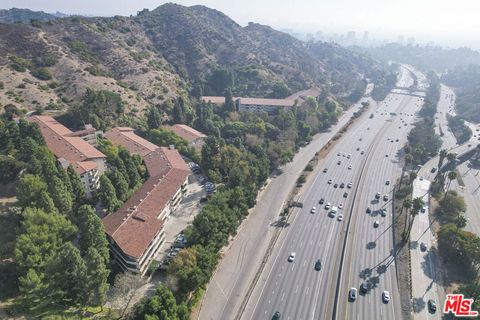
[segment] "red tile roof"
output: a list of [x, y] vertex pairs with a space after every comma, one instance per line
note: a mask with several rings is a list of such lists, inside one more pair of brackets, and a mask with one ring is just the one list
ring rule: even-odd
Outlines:
[[54, 153], [57, 158], [63, 158], [74, 166], [75, 170], [79, 173], [85, 172], [85, 168], [92, 168], [92, 164], [79, 164], [92, 159], [107, 157], [104, 154], [79, 137], [70, 136], [73, 132], [64, 126], [51, 117], [47, 116], [33, 116], [28, 118], [29, 121], [34, 122], [38, 124], [43, 137], [49, 149]]
[[[108, 139], [114, 139], [114, 143], [121, 145], [131, 152], [135, 151], [142, 155], [150, 177], [118, 211], [103, 218], [106, 231], [124, 253], [137, 259], [141, 257], [151, 242], [162, 230], [164, 221], [158, 219], [159, 214], [163, 211], [175, 194], [181, 187], [191, 172], [177, 150], [164, 147], [159, 147], [149, 142], [145, 144], [140, 137], [136, 136], [131, 128], [114, 128], [106, 135]], [[154, 150], [147, 153], [148, 150], [153, 149], [152, 146], [156, 146]], [[124, 133], [128, 133], [128, 139], [124, 137]]]
[[121, 145], [127, 149], [131, 154], [137, 154], [143, 157], [149, 153], [157, 149], [159, 147], [134, 133], [134, 129], [127, 127], [116, 127], [106, 133], [105, 137], [113, 143], [117, 145]]
[[168, 128], [167, 126], [167, 128], [172, 131], [177, 135], [189, 142], [189, 143], [194, 141], [198, 139], [204, 138], [207, 136], [206, 135], [200, 132], [195, 129], [183, 124], [176, 124]]

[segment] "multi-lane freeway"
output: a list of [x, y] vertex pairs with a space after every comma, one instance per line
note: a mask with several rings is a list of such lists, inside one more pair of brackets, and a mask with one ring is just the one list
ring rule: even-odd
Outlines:
[[[293, 213], [266, 266], [243, 314], [243, 319], [271, 319], [277, 310], [283, 319], [390, 319], [401, 318], [399, 295], [396, 280], [391, 211], [392, 188], [401, 171], [400, 154], [408, 133], [415, 118], [414, 114], [421, 106], [422, 98], [405, 95], [390, 94], [384, 101], [378, 104], [372, 101], [369, 111], [362, 115], [330, 151], [320, 164], [321, 170], [309, 179], [300, 198], [304, 206]], [[359, 294], [355, 301], [348, 301], [349, 289], [353, 287], [359, 291], [361, 282], [366, 282], [368, 291], [364, 294]], [[410, 71], [403, 68], [398, 87], [408, 87], [414, 83]], [[332, 217], [327, 216], [329, 211], [324, 209], [326, 203], [342, 208]], [[387, 303], [382, 300], [382, 291], [388, 291], [392, 299]], [[314, 269], [315, 263], [319, 258], [322, 264], [320, 272]], [[289, 263], [288, 258], [294, 252], [295, 260]], [[376, 192], [380, 192], [380, 199], [374, 199]], [[385, 218], [381, 214], [381, 208], [386, 210]], [[321, 197], [326, 201], [319, 205]], [[378, 227], [373, 226], [378, 220]], [[347, 187], [351, 181], [352, 187]]]

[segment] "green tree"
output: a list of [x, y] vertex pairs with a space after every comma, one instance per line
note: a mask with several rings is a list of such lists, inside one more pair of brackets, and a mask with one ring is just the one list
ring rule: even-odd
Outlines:
[[444, 161], [448, 154], [448, 151], [445, 149], [441, 149], [443, 150], [440, 150], [439, 154], [438, 171], [439, 172], [442, 166]]
[[176, 123], [186, 123], [186, 109], [184, 97], [180, 96], [178, 96], [174, 103], [172, 117], [173, 115], [173, 122]]
[[151, 297], [142, 301], [137, 307], [135, 314], [135, 319], [148, 319], [171, 320], [178, 320], [177, 311], [177, 304], [175, 298], [173, 294], [169, 288], [163, 285], [159, 285], [154, 295]]
[[139, 170], [139, 166], [135, 163], [135, 157], [130, 155], [127, 150], [121, 149], [119, 151], [119, 155], [125, 165], [126, 171], [126, 172], [128, 179], [129, 187], [133, 189], [134, 188], [141, 182], [142, 178], [141, 179], [141, 174]]
[[71, 242], [67, 242], [62, 245], [59, 251], [56, 251], [47, 262], [46, 269], [46, 276], [50, 289], [50, 297], [53, 297], [55, 301], [60, 302], [65, 305], [85, 305], [86, 302], [84, 298], [86, 291], [87, 270], [85, 262], [81, 257], [80, 252]]
[[30, 206], [36, 206], [36, 204], [40, 202], [40, 198], [43, 192], [46, 192], [48, 187], [46, 183], [37, 175], [25, 174], [27, 175], [22, 176], [16, 189], [17, 197], [18, 204], [23, 208]]
[[117, 197], [121, 202], [126, 201], [129, 195], [129, 186], [127, 181], [121, 172], [115, 168], [111, 168], [107, 174], [107, 175], [111, 182], [113, 186]]
[[108, 213], [111, 213], [117, 210], [121, 206], [121, 202], [117, 198], [115, 190], [110, 180], [105, 174], [100, 177], [100, 186], [98, 190], [98, 194], [99, 198], [102, 202], [103, 207], [107, 210]]
[[89, 248], [94, 248], [101, 257], [106, 265], [109, 260], [109, 254], [108, 243], [105, 231], [104, 226], [101, 220], [96, 214], [93, 208], [89, 205], [84, 205], [79, 208], [77, 213], [79, 232], [79, 246], [83, 255], [85, 255]]
[[65, 183], [57, 177], [53, 176], [49, 182], [49, 192], [56, 206], [60, 213], [68, 215], [71, 214], [73, 202], [71, 193], [68, 190]]
[[25, 271], [29, 268], [42, 268], [47, 258], [54, 252], [58, 251], [63, 242], [72, 239], [76, 233], [77, 229], [63, 215], [47, 213], [40, 209], [34, 208], [26, 208], [23, 214], [24, 218], [20, 234], [17, 238], [15, 250], [16, 261], [21, 270]]
[[78, 208], [85, 203], [86, 203], [87, 199], [85, 191], [85, 188], [81, 180], [79, 175], [77, 174], [72, 166], [67, 167], [67, 174], [71, 185], [73, 201], [73, 207], [74, 209]]
[[457, 178], [457, 173], [454, 171], [450, 171], [447, 176], [449, 180], [446, 192], [445, 191], [445, 195], [444, 198], [445, 198], [450, 188], [451, 182]]
[[106, 294], [109, 287], [107, 281], [109, 273], [105, 259], [94, 247], [88, 247], [85, 257], [86, 265], [86, 280], [85, 284], [86, 290], [86, 296], [89, 305], [98, 305], [103, 306], [106, 300]]
[[162, 123], [162, 118], [158, 108], [154, 107], [150, 107], [148, 111], [147, 118], [147, 124], [150, 130], [151, 129], [156, 129], [160, 127]]
[[449, 222], [453, 222], [461, 216], [466, 210], [466, 205], [464, 199], [458, 195], [455, 191], [449, 191], [445, 193], [445, 195], [439, 202], [439, 210], [440, 214], [445, 220]]
[[42, 272], [38, 272], [34, 269], [28, 269], [27, 273], [23, 276], [19, 276], [19, 287], [20, 291], [23, 295], [22, 304], [31, 307], [38, 306], [49, 301], [45, 301], [46, 293], [46, 286], [44, 282], [44, 275]]

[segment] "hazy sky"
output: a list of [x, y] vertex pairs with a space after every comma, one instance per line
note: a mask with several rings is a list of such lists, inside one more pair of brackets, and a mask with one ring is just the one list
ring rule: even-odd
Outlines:
[[[290, 28], [313, 31], [319, 30], [344, 32], [350, 30], [358, 31], [369, 30], [371, 35], [383, 33], [392, 35], [403, 34], [407, 36], [411, 35], [423, 38], [430, 36], [435, 40], [449, 44], [466, 45], [480, 40], [480, 0], [459, 0], [455, 1], [437, 0], [297, 0], [201, 0], [194, 1], [186, 0], [178, 0], [177, 3], [185, 5], [201, 4], [220, 10], [242, 25], [252, 21], [270, 25], [278, 29], [285, 28]], [[0, 8], [7, 8], [15, 7], [50, 12], [60, 11], [66, 13], [71, 13], [97, 15], [131, 15], [144, 8], [154, 9], [166, 1], [142, 0], [129, 1], [124, 0], [0, 0]]]

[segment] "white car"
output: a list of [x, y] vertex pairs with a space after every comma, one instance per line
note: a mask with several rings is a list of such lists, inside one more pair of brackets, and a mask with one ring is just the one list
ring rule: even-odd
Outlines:
[[347, 188], [352, 188], [353, 184], [352, 182], [351, 182], [347, 184]]
[[328, 181], [328, 184], [332, 184], [333, 182], [332, 178], [331, 180], [330, 178]]
[[386, 303], [388, 303], [390, 300], [390, 296], [389, 292], [385, 290], [385, 291], [382, 292], [382, 300]]
[[352, 169], [352, 165], [349, 165], [348, 168], [350, 171]]
[[343, 204], [341, 202], [338, 206], [339, 209], [342, 209], [343, 208]]
[[314, 206], [313, 208], [312, 206], [311, 213], [315, 213], [316, 211], [316, 207]]
[[296, 253], [294, 252], [292, 252], [288, 258], [289, 263], [290, 262], [293, 262], [295, 259]]
[[330, 209], [331, 205], [329, 202], [325, 205], [325, 209], [327, 210]]
[[337, 218], [338, 221], [343, 221], [343, 216], [341, 213]]

